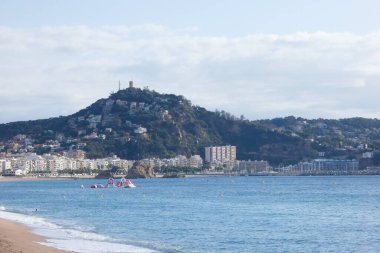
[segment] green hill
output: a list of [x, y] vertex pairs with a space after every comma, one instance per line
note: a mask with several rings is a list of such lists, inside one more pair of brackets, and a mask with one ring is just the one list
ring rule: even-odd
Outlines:
[[100, 99], [88, 107], [70, 116], [31, 121], [17, 122], [0, 125], [0, 139], [8, 150], [16, 135], [25, 135], [33, 144], [37, 152], [45, 152], [51, 149], [59, 151], [66, 150], [72, 147], [79, 147], [87, 151], [89, 157], [94, 158], [114, 154], [127, 159], [140, 159], [150, 157], [170, 157], [180, 154], [186, 155], [195, 154], [203, 155], [205, 146], [216, 145], [236, 145], [238, 150], [237, 159], [265, 159], [274, 164], [297, 162], [302, 159], [316, 157], [316, 149], [312, 147], [312, 143], [301, 136], [295, 136], [288, 132], [277, 131], [270, 127], [264, 122], [254, 122], [237, 118], [223, 111], [211, 112], [201, 107], [192, 105], [190, 101], [181, 96], [169, 94], [161, 94], [147, 89], [127, 88], [111, 95], [106, 99]]

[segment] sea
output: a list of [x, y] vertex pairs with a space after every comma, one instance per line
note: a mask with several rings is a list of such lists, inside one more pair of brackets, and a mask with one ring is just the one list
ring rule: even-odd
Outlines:
[[132, 189], [120, 188], [90, 189], [90, 185], [96, 183], [107, 183], [103, 180], [67, 180], [0, 182], [0, 217], [26, 225], [35, 233], [47, 237], [45, 244], [50, 246], [71, 251], [87, 253], [156, 252], [171, 253], [184, 252], [189, 253], [202, 252], [257, 252], [262, 253], [293, 252], [380, 252], [380, 176], [269, 177], [201, 177], [170, 179], [141, 179], [133, 181], [137, 187]]

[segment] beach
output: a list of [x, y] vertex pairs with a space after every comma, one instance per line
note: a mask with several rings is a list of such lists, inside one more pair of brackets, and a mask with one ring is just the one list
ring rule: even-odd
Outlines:
[[44, 241], [43, 237], [35, 235], [28, 231], [28, 229], [16, 223], [12, 222], [2, 219], [0, 219], [0, 253], [68, 253], [69, 251], [58, 250], [54, 248], [45, 246], [38, 243]]

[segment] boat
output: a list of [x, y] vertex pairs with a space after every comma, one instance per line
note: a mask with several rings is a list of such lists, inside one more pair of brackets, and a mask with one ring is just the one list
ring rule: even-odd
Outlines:
[[106, 188], [111, 188], [115, 187], [114, 180], [112, 177], [108, 179], [107, 183]]
[[105, 188], [105, 186], [101, 184], [94, 184], [89, 187], [91, 188]]
[[117, 184], [118, 187], [131, 188], [136, 188], [136, 187], [133, 182], [132, 180], [124, 178], [125, 177], [121, 177], [120, 181]]
[[[106, 185], [100, 184], [94, 184], [89, 187], [92, 188], [136, 188], [136, 186], [133, 182], [133, 181], [129, 179], [124, 179], [126, 178], [122, 177], [119, 182], [118, 181], [115, 185], [115, 181], [113, 178], [109, 178]], [[82, 184], [79, 188], [84, 189], [84, 187]]]
[[136, 187], [132, 180], [127, 180], [124, 185], [126, 185], [123, 187], [128, 188], [136, 188]]

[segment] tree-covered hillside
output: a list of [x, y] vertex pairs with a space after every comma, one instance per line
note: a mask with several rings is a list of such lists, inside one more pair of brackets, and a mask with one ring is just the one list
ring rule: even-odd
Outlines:
[[349, 159], [358, 158], [372, 158], [374, 165], [380, 165], [380, 120], [376, 119], [356, 118], [351, 118], [335, 120], [327, 119], [315, 119], [311, 120], [290, 116], [285, 118], [277, 118], [269, 120], [262, 120], [256, 121], [256, 124], [276, 132], [299, 137], [304, 139], [309, 142], [314, 150], [318, 151], [320, 155], [326, 158]]
[[139, 159], [149, 157], [171, 157], [177, 155], [203, 154], [204, 147], [212, 145], [236, 145], [238, 159], [265, 159], [274, 164], [296, 162], [303, 159], [316, 157], [316, 153], [310, 141], [304, 139], [302, 135], [296, 137], [289, 132], [275, 131], [264, 122], [253, 122], [242, 119], [238, 119], [223, 111], [219, 112], [211, 112], [199, 106], [194, 106], [182, 96], [178, 96], [170, 94], [161, 94], [146, 89], [128, 88], [111, 95], [106, 99], [99, 100], [88, 107], [70, 116], [31, 121], [10, 123], [0, 125], [0, 140], [5, 144], [3, 148], [10, 152], [15, 148], [12, 142], [15, 138], [21, 137], [28, 140], [37, 152], [58, 151], [67, 150], [71, 148], [81, 148], [87, 151], [89, 157], [101, 157], [112, 154], [129, 159]]

